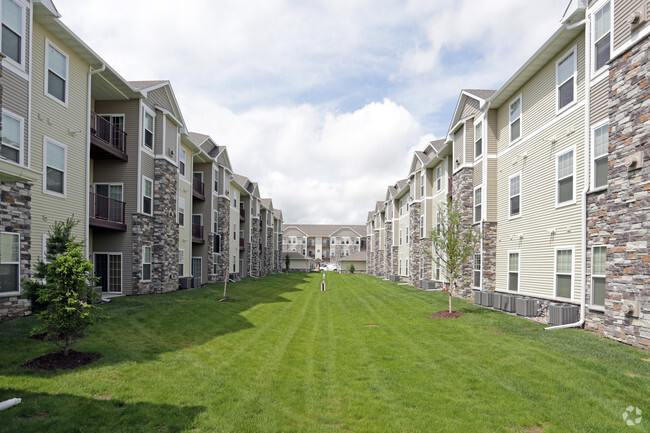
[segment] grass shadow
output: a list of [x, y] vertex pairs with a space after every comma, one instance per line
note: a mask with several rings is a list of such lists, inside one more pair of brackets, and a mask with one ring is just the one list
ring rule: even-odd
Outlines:
[[0, 389], [0, 402], [15, 397], [22, 398], [22, 403], [4, 411], [0, 411], [0, 433], [17, 432], [39, 432], [58, 433], [91, 432], [95, 433], [112, 432], [177, 432], [190, 430], [195, 425], [197, 416], [205, 411], [205, 407], [197, 406], [182, 407], [164, 404], [139, 403], [129, 403], [116, 399], [109, 395], [89, 398], [65, 394], [56, 394], [36, 393], [10, 389]]

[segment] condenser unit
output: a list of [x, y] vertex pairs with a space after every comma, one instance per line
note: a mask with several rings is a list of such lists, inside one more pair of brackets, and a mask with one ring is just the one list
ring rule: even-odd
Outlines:
[[493, 306], [494, 298], [494, 292], [490, 291], [482, 291], [481, 294], [481, 305], [485, 306], [486, 307], [491, 307]]
[[549, 324], [554, 325], [563, 325], [578, 322], [578, 313], [579, 311], [578, 306], [569, 304], [553, 304], [549, 306]]
[[390, 275], [389, 279], [390, 279], [391, 282], [399, 282], [400, 280], [400, 279], [399, 275]]
[[537, 301], [533, 299], [519, 298], [516, 301], [516, 314], [522, 316], [527, 317], [536, 316], [537, 312]]
[[516, 300], [519, 298], [515, 295], [507, 294], [503, 293], [501, 296], [500, 310], [511, 313], [514, 313], [516, 310]]
[[502, 297], [501, 293], [494, 292], [493, 295], [493, 303], [492, 307], [495, 309], [501, 309], [501, 297]]
[[180, 277], [179, 280], [179, 289], [187, 289], [191, 288], [191, 277]]
[[474, 299], [474, 304], [477, 305], [481, 305], [481, 292], [477, 290], [476, 289], [473, 293]]
[[419, 287], [423, 290], [435, 290], [436, 288], [436, 282], [431, 280], [420, 280]]

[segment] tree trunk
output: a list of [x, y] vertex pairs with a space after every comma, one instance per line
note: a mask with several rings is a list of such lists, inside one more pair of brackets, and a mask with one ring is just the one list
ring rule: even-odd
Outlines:
[[451, 281], [448, 287], [449, 303], [449, 313], [453, 312], [452, 311], [452, 300], [453, 284]]
[[223, 298], [227, 297], [226, 296], [226, 293], [228, 277], [227, 276], [224, 283], [224, 287]]

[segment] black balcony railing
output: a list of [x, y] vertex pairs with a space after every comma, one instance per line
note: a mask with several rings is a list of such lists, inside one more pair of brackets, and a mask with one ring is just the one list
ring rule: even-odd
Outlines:
[[100, 220], [122, 224], [124, 224], [125, 218], [125, 202], [114, 199], [91, 192], [90, 193], [90, 217]]
[[126, 154], [126, 141], [127, 133], [112, 123], [100, 116], [96, 113], [91, 111], [91, 134], [102, 141], [111, 146], [122, 153]]
[[200, 242], [204, 241], [204, 237], [203, 232], [204, 227], [202, 225], [198, 224], [192, 224], [192, 239], [194, 242], [198, 241]]
[[205, 185], [204, 184], [201, 180], [195, 177], [193, 179], [193, 195], [197, 197], [197, 198], [204, 199], [205, 195], [204, 194]]

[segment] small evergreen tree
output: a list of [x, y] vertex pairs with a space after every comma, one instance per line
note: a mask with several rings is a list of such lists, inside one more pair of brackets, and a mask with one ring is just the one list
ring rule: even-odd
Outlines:
[[97, 313], [102, 309], [92, 304], [101, 296], [90, 287], [96, 279], [92, 273], [92, 263], [86, 259], [82, 251], [82, 245], [74, 242], [69, 242], [64, 252], [53, 259], [45, 268], [45, 275], [46, 283], [40, 291], [38, 301], [46, 305], [46, 309], [36, 315], [41, 322], [31, 333], [36, 334], [44, 334], [46, 340], [54, 342], [68, 357], [70, 348], [75, 342], [85, 337], [86, 329], [100, 318]]
[[356, 269], [354, 265], [355, 264], [350, 264], [348, 268], [348, 271], [352, 274], [354, 273]]
[[447, 289], [449, 297], [449, 312], [452, 313], [452, 294], [462, 276], [462, 268], [473, 254], [476, 244], [481, 240], [481, 233], [471, 226], [464, 228], [462, 221], [462, 211], [458, 203], [449, 199], [445, 203], [441, 203], [438, 208], [439, 222], [430, 234], [434, 253], [424, 250], [430, 257], [443, 265], [444, 274], [449, 285]]
[[285, 269], [288, 274], [289, 272], [291, 260], [289, 254], [286, 254], [285, 257]]

